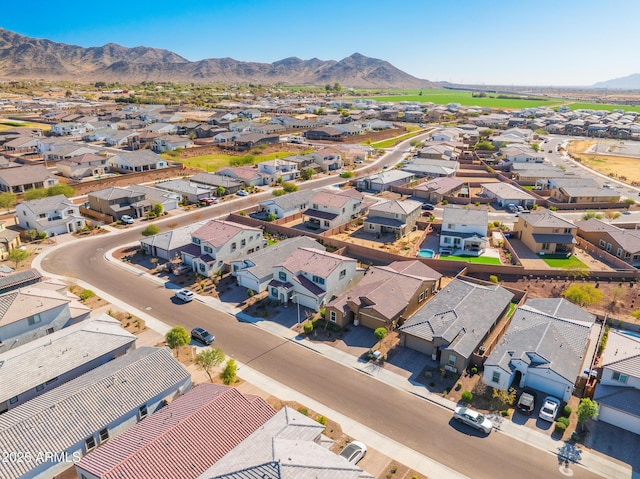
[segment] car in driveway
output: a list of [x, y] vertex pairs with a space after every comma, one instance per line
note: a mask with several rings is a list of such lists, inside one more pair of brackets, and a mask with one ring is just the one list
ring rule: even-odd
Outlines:
[[194, 293], [191, 291], [187, 289], [180, 289], [182, 290], [178, 290], [175, 294], [175, 297], [186, 303], [189, 302], [193, 301], [194, 297]]
[[213, 205], [218, 203], [218, 200], [215, 198], [204, 198], [199, 201], [205, 205]]
[[191, 338], [204, 344], [209, 345], [213, 343], [216, 338], [204, 328], [196, 327], [191, 332]]
[[493, 424], [490, 420], [480, 413], [464, 406], [460, 406], [455, 408], [453, 419], [460, 423], [468, 425], [486, 434], [489, 434], [493, 428]]
[[546, 421], [550, 422], [554, 421], [557, 415], [560, 405], [560, 400], [552, 396], [547, 396], [544, 400], [541, 408], [539, 414], [539, 418]]
[[134, 220], [131, 216], [127, 215], [122, 215], [120, 219], [121, 223], [124, 224], [130, 224], [128, 225], [134, 224]]
[[434, 210], [436, 206], [430, 203], [425, 203], [420, 207], [424, 210]]
[[535, 408], [536, 397], [536, 393], [530, 390], [524, 390], [521, 394], [518, 400], [517, 405], [517, 409], [524, 414], [531, 415]]
[[366, 445], [359, 441], [352, 441], [341, 451], [340, 456], [346, 459], [350, 463], [355, 465], [364, 457], [367, 451]]
[[236, 195], [239, 196], [248, 196], [248, 192], [244, 190], [240, 190], [236, 192]]

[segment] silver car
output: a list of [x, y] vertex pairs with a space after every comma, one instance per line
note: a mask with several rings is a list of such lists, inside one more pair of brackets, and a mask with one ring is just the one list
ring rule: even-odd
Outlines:
[[367, 451], [366, 445], [364, 443], [357, 441], [353, 441], [344, 448], [340, 454], [340, 456], [344, 458], [349, 462], [356, 465], [359, 460], [363, 458]]
[[493, 428], [492, 422], [483, 415], [466, 407], [459, 406], [455, 408], [454, 419], [460, 423], [468, 425], [487, 434], [489, 434]]

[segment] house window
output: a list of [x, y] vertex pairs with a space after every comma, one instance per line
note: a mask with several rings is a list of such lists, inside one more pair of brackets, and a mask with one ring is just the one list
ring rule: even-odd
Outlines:
[[237, 245], [236, 242], [233, 242], [231, 245], [231, 250], [232, 252], [236, 250], [237, 249]]
[[617, 257], [621, 257], [622, 255], [622, 248], [618, 248], [616, 254]]
[[612, 244], [611, 243], [607, 243], [606, 247], [606, 251], [609, 252], [611, 252], [612, 246]]
[[47, 336], [48, 334], [52, 334], [54, 332], [54, 328], [47, 328], [46, 332]]
[[277, 287], [276, 289], [275, 287], [271, 289], [271, 296], [275, 298], [279, 297], [278, 296], [278, 292]]
[[41, 322], [41, 318], [39, 314], [36, 314], [28, 318], [28, 323], [29, 325], [33, 325]]
[[565, 234], [569, 234], [571, 233], [571, 229], [569, 228], [565, 228], [564, 231]]
[[10, 398], [9, 403], [10, 404], [14, 404], [18, 402], [18, 396], [13, 396], [15, 397]]
[[99, 432], [100, 439], [100, 443], [102, 443], [106, 442], [109, 438], [109, 433], [107, 427]]
[[70, 209], [66, 211], [66, 214], [70, 215], [74, 215], [72, 214], [74, 213], [72, 209]]
[[286, 273], [281, 271], [281, 272], [278, 273], [278, 276], [279, 280], [283, 282], [287, 281], [287, 277]]
[[146, 405], [142, 405], [139, 409], [139, 418], [141, 419], [145, 418], [148, 414], [147, 406]]
[[326, 221], [325, 219], [324, 223], [324, 227], [328, 227], [326, 228], [330, 227], [330, 225], [329, 221]]
[[452, 230], [456, 229], [455, 228], [455, 225], [453, 224], [448, 224], [447, 229]]
[[346, 276], [346, 269], [344, 269], [340, 271], [339, 278], [342, 279]]
[[451, 242], [451, 237], [444, 237], [443, 242], [446, 244], [450, 244]]
[[500, 372], [496, 371], [494, 371], [492, 375], [492, 382], [497, 383], [501, 382], [500, 381]]
[[606, 242], [605, 241], [601, 239], [600, 241], [599, 239], [599, 246], [603, 248], [606, 246]]
[[448, 365], [453, 366], [455, 366], [456, 358], [456, 356], [454, 355], [449, 355], [448, 361]]
[[628, 376], [625, 374], [620, 373], [616, 371], [614, 371], [612, 377], [613, 380], [616, 381], [626, 384], [628, 379]]
[[213, 249], [209, 246], [204, 246], [204, 248], [203, 248], [206, 254], [207, 253], [212, 253], [213, 251]]
[[313, 204], [313, 207], [312, 208], [317, 210], [318, 208], [318, 204]]
[[421, 292], [419, 295], [419, 302], [422, 302], [425, 298], [425, 292]]
[[246, 241], [247, 240], [243, 239], [241, 241], [241, 248], [244, 248], [246, 245]]
[[203, 273], [206, 271], [206, 267], [204, 263], [199, 263], [198, 266], [199, 271]]
[[192, 243], [198, 245], [202, 244], [201, 243], [201, 240], [199, 238], [193, 237], [192, 238]]
[[43, 385], [45, 384], [41, 384], [36, 386], [36, 392], [39, 392], [43, 390], [45, 386]]
[[58, 377], [55, 377], [45, 382], [45, 385], [49, 385], [57, 381], [58, 381]]
[[369, 224], [369, 229], [371, 230], [375, 230], [375, 225], [373, 224]]
[[332, 322], [336, 322], [337, 320], [337, 315], [335, 311], [330, 311], [330, 321]]
[[542, 250], [548, 250], [550, 246], [550, 244], [548, 243], [542, 243]]
[[312, 281], [315, 283], [323, 285], [325, 284], [325, 279], [321, 277], [314, 275], [312, 277]]
[[85, 440], [86, 450], [88, 452], [96, 448], [96, 442], [93, 436], [91, 436]]

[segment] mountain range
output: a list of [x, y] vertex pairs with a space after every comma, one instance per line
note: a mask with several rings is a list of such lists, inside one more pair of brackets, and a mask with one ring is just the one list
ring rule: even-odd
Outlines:
[[403, 72], [386, 61], [369, 57], [356, 53], [339, 61], [331, 60], [325, 61], [314, 58], [307, 61], [292, 57], [271, 63], [245, 62], [229, 58], [212, 58], [192, 62], [169, 50], [139, 46], [130, 48], [111, 43], [98, 47], [84, 47], [28, 37], [0, 28], [0, 79], [7, 80], [25, 79], [54, 81], [63, 80], [86, 82], [100, 81], [130, 83], [154, 81], [209, 83], [242, 83], [308, 85], [322, 86], [337, 83], [345, 87], [372, 88], [433, 88], [434, 84], [426, 80], [422, 80]]
[[595, 88], [605, 88], [616, 89], [633, 90], [640, 89], [640, 74], [636, 73], [623, 77], [612, 79], [605, 81], [596, 83], [592, 86]]

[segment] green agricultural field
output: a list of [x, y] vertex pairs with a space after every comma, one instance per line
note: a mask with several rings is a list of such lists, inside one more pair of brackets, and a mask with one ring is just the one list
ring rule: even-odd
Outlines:
[[4, 119], [0, 118], [0, 131], [5, 131], [17, 127], [21, 127], [36, 128], [40, 129], [44, 131], [48, 131], [51, 129], [51, 125], [47, 124], [9, 119]]
[[495, 98], [498, 94], [488, 94], [486, 98], [473, 97], [471, 92], [465, 91], [440, 89], [442, 90], [423, 90], [420, 96], [420, 90], [410, 90], [406, 91], [398, 90], [389, 91], [390, 95], [366, 97], [380, 102], [398, 102], [402, 101], [419, 102], [431, 102], [438, 104], [458, 103], [464, 106], [482, 106], [494, 108], [506, 108], [515, 109], [542, 106], [548, 106], [552, 107], [562, 104], [563, 100], [556, 98], [525, 99], [501, 98]]
[[397, 143], [404, 140], [408, 139], [423, 133], [423, 130], [419, 130], [385, 140], [380, 141], [369, 144], [367, 143], [362, 143], [372, 147], [373, 148], [388, 148], [392, 147]]
[[[231, 155], [217, 154], [197, 156], [195, 157], [182, 159], [163, 154], [162, 157], [171, 161], [177, 161], [188, 167], [198, 168], [208, 172], [213, 172], [223, 167], [229, 166], [230, 162], [233, 160], [237, 160], [242, 157]], [[290, 152], [276, 152], [264, 155], [247, 155], [253, 157], [253, 164], [278, 158], [284, 158], [293, 154]]]
[[612, 104], [590, 103], [571, 103], [567, 105], [571, 108], [571, 110], [585, 109], [598, 110], [603, 110], [612, 111], [617, 109], [627, 111], [640, 112], [640, 106], [618, 105]]

